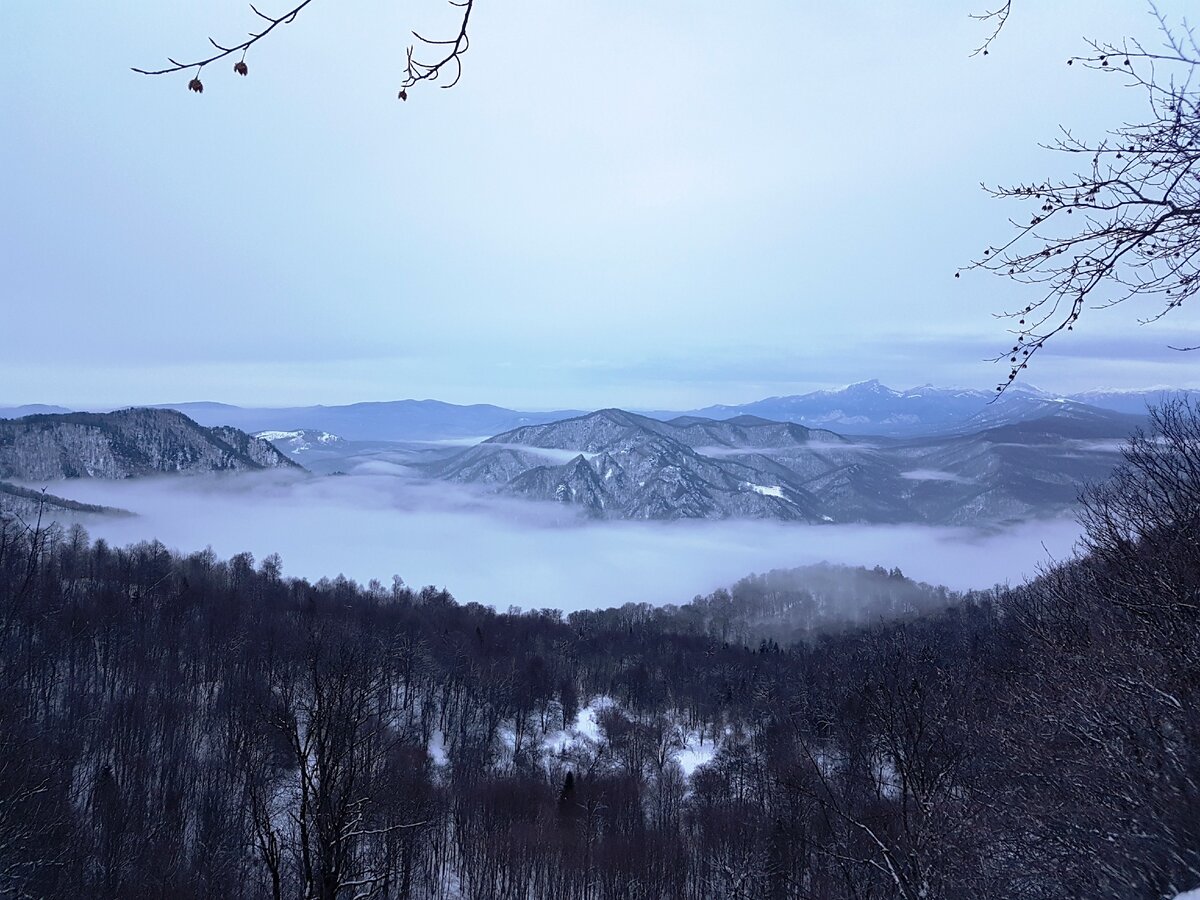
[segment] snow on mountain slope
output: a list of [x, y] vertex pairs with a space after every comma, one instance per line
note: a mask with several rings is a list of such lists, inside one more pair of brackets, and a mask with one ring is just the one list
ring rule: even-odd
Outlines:
[[271, 430], [258, 432], [254, 436], [262, 440], [269, 441], [285, 453], [293, 454], [308, 451], [316, 447], [328, 447], [344, 443], [339, 436], [318, 430], [301, 429], [303, 430], [283, 431]]
[[295, 466], [271, 444], [231, 427], [205, 428], [175, 410], [133, 408], [109, 413], [77, 413], [27, 416], [19, 419], [0, 420], [0, 477], [34, 480], [68, 478], [126, 478], [158, 473], [236, 471]]
[[1076, 403], [1037, 399], [1038, 416], [934, 437], [856, 443], [829, 431], [749, 416], [717, 421], [689, 415], [664, 421], [620, 410], [606, 410], [557, 422], [515, 429], [427, 467], [431, 476], [459, 482], [481, 484], [511, 495], [575, 505], [594, 517], [667, 519], [744, 517], [820, 522], [979, 524], [1065, 512], [1074, 503], [1081, 482], [1106, 478], [1117, 460], [1114, 450], [1140, 420]]
[[[821, 517], [810, 494], [798, 482], [796, 473], [765, 457], [755, 465], [757, 445], [773, 446], [786, 439], [797, 454], [812, 454], [807, 448], [810, 432], [798, 426], [766, 422], [721, 423], [708, 421], [663, 422], [620, 410], [606, 410], [545, 425], [527, 426], [502, 434], [430, 468], [431, 475], [455, 481], [495, 485], [514, 495], [580, 505], [592, 515], [627, 518], [725, 518], [731, 516], [817, 521]], [[735, 454], [722, 458], [704, 456], [690, 445], [716, 442]], [[547, 455], [557, 451], [572, 454], [571, 459], [556, 465]], [[771, 491], [754, 490], [755, 485], [772, 485]], [[762, 427], [769, 432], [760, 436], [750, 433]]]

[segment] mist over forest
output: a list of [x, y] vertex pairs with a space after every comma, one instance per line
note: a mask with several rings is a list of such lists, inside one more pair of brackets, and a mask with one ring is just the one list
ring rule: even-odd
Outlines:
[[133, 511], [135, 518], [89, 517], [83, 520], [93, 535], [118, 545], [155, 538], [185, 553], [211, 546], [223, 558], [248, 550], [259, 559], [278, 552], [288, 574], [312, 579], [343, 574], [364, 583], [373, 578], [389, 583], [398, 574], [409, 584], [446, 586], [459, 599], [493, 606], [574, 610], [639, 602], [681, 602], [752, 573], [825, 561], [854, 565], [898, 567], [911, 577], [961, 590], [1018, 582], [1053, 560], [1067, 557], [1079, 532], [1071, 518], [1025, 522], [987, 530], [906, 525], [802, 525], [764, 521], [595, 522], [560, 504], [507, 499], [454, 484], [422, 482], [393, 465], [390, 473], [318, 478], [296, 473], [269, 472], [219, 476], [162, 477], [123, 481], [81, 480], [40, 484], [79, 500]]

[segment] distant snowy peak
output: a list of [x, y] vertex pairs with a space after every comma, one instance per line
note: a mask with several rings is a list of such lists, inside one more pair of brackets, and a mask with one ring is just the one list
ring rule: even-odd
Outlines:
[[770, 398], [738, 406], [715, 406], [695, 411], [691, 415], [727, 420], [750, 415], [770, 420], [794, 422], [810, 427], [821, 427], [846, 434], [903, 437], [953, 433], [965, 428], [978, 428], [991, 424], [1026, 420], [1034, 416], [1048, 414], [1047, 404], [1087, 404], [1116, 412], [1144, 414], [1147, 402], [1157, 398], [1146, 392], [1115, 394], [1103, 391], [1077, 395], [1057, 395], [1027, 384], [1017, 384], [1002, 394], [974, 388], [939, 388], [929, 384], [897, 391], [874, 379], [837, 389]]
[[877, 378], [850, 384], [836, 393], [853, 396], [893, 397], [900, 396], [898, 392], [881, 383]]
[[322, 447], [332, 448], [344, 443], [343, 438], [325, 431], [305, 429], [288, 431], [270, 430], [258, 432], [254, 436], [259, 439], [268, 441], [286, 453], [299, 453]]
[[294, 440], [301, 439], [313, 442], [325, 444], [336, 443], [342, 440], [339, 436], [322, 431], [310, 430], [296, 430], [292, 431], [265, 431], [259, 432], [255, 436], [269, 441]]
[[1169, 399], [1186, 399], [1195, 400], [1200, 398], [1200, 392], [1194, 390], [1160, 387], [1135, 391], [1104, 389], [1093, 390], [1073, 395], [1074, 399], [1095, 406], [1120, 412], [1136, 414], [1144, 414], [1148, 405], [1157, 404]]

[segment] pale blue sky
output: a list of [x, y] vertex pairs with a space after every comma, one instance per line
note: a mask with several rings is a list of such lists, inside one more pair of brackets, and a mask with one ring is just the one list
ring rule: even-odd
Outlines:
[[[952, 279], [955, 268], [1007, 233], [1008, 208], [983, 196], [978, 184], [1052, 174], [1061, 161], [1035, 147], [1065, 122], [1088, 134], [1141, 113], [1141, 97], [1063, 63], [1085, 36], [1153, 35], [1145, 6], [1135, 0], [1021, 5], [989, 58], [968, 58], [986, 30], [968, 18], [977, 2], [920, 4], [747, 2], [480, 0], [463, 82], [452, 91], [417, 88], [406, 105], [395, 100], [408, 28], [445, 31], [452, 11], [439, 0], [317, 2], [249, 55], [245, 80], [221, 65], [205, 73], [205, 94], [189, 94], [185, 76], [137, 77], [128, 68], [203, 53], [207, 34], [231, 40], [254, 23], [242, 0], [190, 0], [184, 3], [5, 0], [0, 8], [0, 89], [2, 193], [0, 401], [96, 405], [213, 399], [247, 405], [332, 403], [417, 397], [529, 407], [686, 407], [743, 401], [876, 377], [899, 387], [925, 382], [991, 387], [1004, 373], [981, 359], [1007, 342], [991, 312], [1016, 305], [1012, 285], [981, 274]], [[1130, 306], [1097, 315], [1041, 358], [1029, 381], [1061, 391], [1094, 387], [1197, 386], [1195, 358], [1165, 349], [1200, 332], [1189, 312], [1132, 334], [1139, 311]]]

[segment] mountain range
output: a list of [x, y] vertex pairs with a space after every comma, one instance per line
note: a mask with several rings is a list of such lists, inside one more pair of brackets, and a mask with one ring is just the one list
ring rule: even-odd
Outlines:
[[[971, 431], [1000, 424], [1051, 415], [1051, 404], [1070, 402], [1127, 414], [1144, 414], [1148, 403], [1195, 392], [1156, 389], [1140, 391], [1094, 391], [1066, 395], [1054, 394], [1020, 383], [1000, 395], [977, 389], [938, 388], [929, 385], [896, 391], [873, 379], [833, 390], [770, 398], [739, 405], [720, 405], [691, 410], [638, 411], [647, 417], [668, 421], [684, 414], [723, 421], [745, 415], [832, 430], [841, 434], [904, 437]], [[203, 426], [229, 425], [247, 432], [327, 432], [353, 442], [446, 441], [485, 437], [527, 425], [545, 424], [586, 414], [587, 410], [520, 411], [487, 404], [457, 405], [434, 400], [402, 400], [334, 406], [248, 408], [210, 402], [161, 405], [184, 413]], [[0, 418], [69, 412], [60, 406], [0, 407]]]
[[835, 430], [843, 434], [905, 437], [977, 430], [1002, 423], [1052, 416], [1053, 404], [1074, 403], [1126, 414], [1145, 415], [1148, 406], [1170, 396], [1186, 395], [1192, 392], [1161, 389], [1142, 391], [1095, 391], [1067, 395], [1053, 394], [1019, 383], [1000, 395], [975, 389], [936, 388], [928, 384], [907, 390], [893, 390], [874, 379], [835, 390], [819, 391], [793, 396], [775, 397], [737, 406], [709, 406], [692, 414], [721, 420], [744, 414]]
[[1061, 513], [1074, 503], [1080, 484], [1106, 478], [1118, 460], [1121, 443], [1143, 419], [1067, 401], [1050, 404], [1044, 414], [967, 432], [920, 438], [856, 440], [827, 430], [744, 415], [722, 420], [686, 415], [665, 421], [614, 408], [552, 423], [520, 427], [423, 467], [430, 477], [483, 486], [502, 494], [576, 505], [595, 518], [659, 519], [744, 517], [814, 522], [977, 524]]
[[199, 423], [206, 425], [232, 425], [248, 432], [277, 431], [328, 432], [349, 441], [419, 441], [474, 437], [480, 438], [523, 425], [553, 421], [581, 413], [574, 410], [551, 412], [523, 412], [486, 404], [460, 406], [433, 400], [399, 400], [384, 402], [369, 402], [338, 406], [318, 406], [287, 408], [245, 408], [216, 403], [185, 403], [166, 406], [184, 413]]
[[[713, 415], [648, 415], [614, 408], [580, 414], [526, 414], [497, 407], [465, 407], [419, 401], [269, 411], [283, 422], [310, 416], [349, 424], [356, 434], [436, 434], [477, 431], [492, 423], [518, 423], [487, 439], [349, 440], [322, 427], [260, 430], [255, 436], [227, 423], [230, 418], [248, 422], [263, 412], [211, 404], [189, 405], [191, 411], [226, 424], [202, 425], [175, 408], [142, 408], [103, 413], [42, 413], [0, 421], [0, 478], [27, 482], [80, 477], [125, 478], [158, 473], [239, 471], [304, 465], [316, 474], [353, 471], [399, 474], [414, 469], [428, 478], [467, 484], [504, 495], [572, 505], [592, 517], [636, 519], [751, 518], [806, 522], [981, 524], [1063, 513], [1074, 504], [1080, 484], [1106, 479], [1119, 458], [1121, 443], [1145, 418], [1023, 388], [988, 405], [980, 393], [922, 388], [902, 392], [868, 381], [839, 391], [768, 400], [749, 406], [801, 418], [840, 423], [836, 429], [739, 412], [737, 407], [713, 407]], [[846, 423], [876, 432], [871, 437], [844, 433]], [[1103, 395], [1098, 399], [1129, 405], [1128, 397]], [[31, 501], [8, 491], [7, 503]]]

